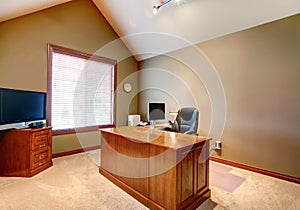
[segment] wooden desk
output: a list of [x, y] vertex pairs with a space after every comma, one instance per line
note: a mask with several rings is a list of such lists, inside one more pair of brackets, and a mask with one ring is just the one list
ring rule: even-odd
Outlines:
[[100, 129], [102, 138], [101, 149], [101, 165], [99, 172], [142, 203], [151, 209], [194, 209], [210, 197], [210, 190], [208, 186], [208, 180], [209, 164], [208, 160], [209, 154], [209, 139], [205, 137], [189, 135], [155, 129], [150, 129], [147, 127], [119, 127], [113, 128]]

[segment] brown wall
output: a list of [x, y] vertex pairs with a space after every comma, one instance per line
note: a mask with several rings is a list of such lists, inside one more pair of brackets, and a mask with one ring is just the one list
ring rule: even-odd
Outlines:
[[[300, 96], [299, 92], [300, 88], [300, 14], [291, 17], [250, 29], [205, 42], [197, 45], [208, 57], [216, 69], [224, 88], [227, 106], [227, 116], [224, 133], [221, 140], [223, 145], [221, 157], [225, 159], [293, 176], [300, 177], [300, 165], [298, 161], [300, 154]], [[140, 64], [142, 68], [165, 67], [167, 62], [163, 55], [155, 58], [144, 61]], [[187, 67], [177, 65], [182, 70], [176, 70], [178, 77], [186, 77]], [[176, 85], [171, 80], [167, 81], [163, 78], [157, 77], [158, 82], [167, 83], [176, 89]], [[187, 82], [189, 86], [198, 85], [195, 80], [189, 78]], [[140, 94], [140, 105], [150, 94]], [[199, 113], [212, 111], [207, 106], [203, 106]], [[199, 91], [194, 91], [193, 94], [199, 94], [204, 88], [199, 84]], [[207, 130], [201, 128], [207, 124], [200, 124], [200, 130]], [[184, 51], [180, 50], [175, 53], [179, 55]], [[148, 81], [143, 77], [141, 83]], [[202, 98], [209, 103], [208, 98]], [[203, 115], [210, 120], [210, 116]], [[186, 102], [192, 104], [191, 100]]]
[[[0, 23], [0, 87], [32, 90], [41, 91], [47, 91], [47, 44], [49, 43], [93, 54], [98, 52], [101, 47], [110, 42], [118, 38], [117, 34], [113, 30], [92, 2], [88, 0], [76, 0], [44, 10]], [[93, 146], [99, 144], [98, 132], [90, 132], [80, 137], [73, 135], [53, 136], [53, 153], [57, 153], [80, 148], [82, 146]], [[128, 58], [118, 63], [118, 84], [128, 75], [136, 71], [137, 65], [135, 59], [129, 56], [122, 56]], [[126, 123], [126, 118], [129, 110], [124, 110], [122, 104], [117, 103], [117, 125], [121, 125]], [[127, 49], [123, 45], [119, 45], [119, 50], [126, 54], [130, 55]], [[119, 91], [118, 97], [126, 93]], [[133, 111], [136, 111], [136, 107], [132, 106]], [[117, 59], [110, 55], [110, 58]]]

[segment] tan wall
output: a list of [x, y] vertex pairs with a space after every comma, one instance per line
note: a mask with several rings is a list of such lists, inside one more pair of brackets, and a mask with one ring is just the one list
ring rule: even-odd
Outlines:
[[[300, 165], [298, 161], [300, 154], [300, 116], [299, 112], [300, 102], [300, 61], [300, 14], [291, 17], [257, 27], [208, 41], [197, 45], [208, 57], [216, 68], [222, 82], [226, 96], [227, 108], [227, 118], [224, 132], [222, 138], [223, 149], [221, 154], [222, 158], [245, 164], [293, 176], [300, 177]], [[141, 66], [149, 68], [164, 65], [163, 56], [143, 61]], [[172, 82], [157, 77], [158, 82], [167, 83], [177, 88]], [[179, 71], [178, 77], [185, 77], [185, 67], [178, 67], [183, 69]], [[190, 86], [198, 85], [198, 81], [188, 80]], [[140, 103], [148, 99], [141, 94]], [[205, 105], [201, 112], [210, 111]], [[142, 78], [141, 83], [147, 82], [147, 78]], [[190, 100], [185, 103], [192, 103]], [[178, 50], [177, 54], [182, 53]]]
[[[0, 87], [34, 90], [39, 91], [47, 91], [47, 44], [49, 43], [81, 51], [93, 54], [98, 52], [102, 46], [118, 38], [116, 34], [92, 2], [88, 0], [76, 0], [64, 4], [11, 20], [0, 23]], [[80, 142], [84, 146], [92, 146], [100, 144], [97, 133], [91, 132], [90, 134], [86, 134], [84, 140], [77, 141], [83, 137], [74, 135], [53, 136], [53, 153], [56, 153], [81, 148]], [[128, 75], [136, 71], [137, 64], [134, 58], [130, 57], [125, 60], [118, 63], [118, 71], [117, 75], [119, 83]], [[123, 104], [117, 103], [117, 125], [122, 125], [126, 123], [126, 118], [129, 111], [123, 108]], [[122, 44], [118, 49], [129, 56], [128, 50]], [[119, 97], [126, 93], [119, 91], [117, 95]], [[136, 110], [137, 108], [132, 105], [131, 109]], [[110, 55], [110, 58], [117, 59]]]
[[[152, 59], [149, 59], [139, 63], [139, 106], [139, 112], [141, 115], [143, 120], [147, 120], [147, 112], [148, 102], [165, 102], [166, 106], [166, 122], [170, 117], [169, 112], [177, 112], [179, 107], [186, 107], [190, 106], [197, 107], [200, 112], [200, 121], [201, 133], [209, 133], [209, 124], [211, 120], [211, 110], [210, 103], [207, 103], [209, 98], [204, 85], [199, 77], [195, 74], [197, 70], [192, 68], [184, 57], [185, 55], [190, 53], [188, 49], [187, 52], [176, 54], [174, 53], [163, 56], [159, 56]], [[203, 67], [206, 65], [202, 63], [198, 66]], [[203, 57], [200, 53], [199, 57]]]

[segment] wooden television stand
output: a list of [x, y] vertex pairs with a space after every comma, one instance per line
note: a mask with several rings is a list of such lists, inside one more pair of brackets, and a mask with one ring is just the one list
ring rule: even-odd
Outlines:
[[46, 128], [26, 129], [20, 129], [8, 130], [0, 131], [0, 176], [30, 177], [52, 166], [52, 132], [51, 127], [44, 127]]

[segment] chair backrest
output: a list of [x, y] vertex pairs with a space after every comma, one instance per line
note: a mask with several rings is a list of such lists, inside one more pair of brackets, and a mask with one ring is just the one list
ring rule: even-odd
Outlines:
[[178, 110], [178, 113], [174, 123], [172, 127], [172, 130], [182, 133], [191, 134], [197, 135], [198, 125], [199, 112], [196, 108], [192, 107], [186, 107]]

